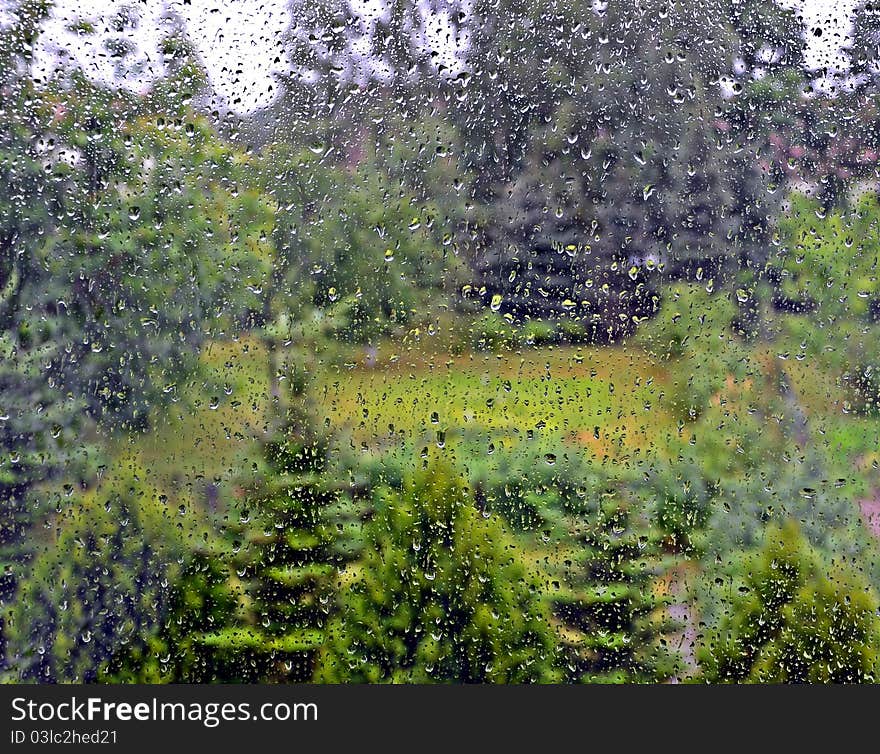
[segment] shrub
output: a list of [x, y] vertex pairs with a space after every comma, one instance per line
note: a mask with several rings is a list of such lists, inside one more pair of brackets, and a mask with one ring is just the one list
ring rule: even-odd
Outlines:
[[408, 481], [403, 491], [383, 490], [378, 497], [374, 519], [369, 526], [365, 552], [350, 588], [344, 592], [339, 616], [328, 629], [328, 643], [321, 655], [317, 679], [324, 682], [478, 682], [501, 683], [553, 680], [554, 651], [548, 620], [533, 577], [528, 573], [515, 546], [497, 518], [480, 514], [462, 482], [447, 468], [432, 464], [425, 472]]
[[[711, 682], [801, 683], [806, 682], [875, 682], [880, 668], [880, 620], [877, 616], [880, 601], [861, 575], [839, 561], [827, 569], [819, 555], [806, 541], [796, 524], [790, 521], [780, 527], [770, 527], [760, 548], [735, 561], [728, 581], [730, 598], [720, 619], [704, 636], [698, 652], [704, 680]], [[723, 585], [726, 581], [719, 577], [716, 583]]]

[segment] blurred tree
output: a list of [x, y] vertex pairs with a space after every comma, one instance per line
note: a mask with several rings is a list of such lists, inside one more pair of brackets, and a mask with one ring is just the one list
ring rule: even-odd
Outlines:
[[[73, 394], [51, 369], [52, 365], [65, 362], [65, 352], [60, 336], [65, 330], [65, 313], [56, 303], [63, 295], [48, 281], [40, 252], [65, 206], [67, 194], [75, 188], [65, 161], [70, 153], [54, 139], [52, 123], [61, 106], [49, 92], [37, 88], [30, 72], [41, 26], [48, 15], [50, 3], [31, 0], [6, 4], [10, 22], [0, 28], [0, 241], [0, 394], [3, 406], [0, 415], [0, 496], [4, 508], [0, 521], [0, 613], [8, 607], [36, 545], [29, 535], [33, 522], [45, 514], [46, 503], [31, 493], [36, 482], [48, 482], [64, 476], [74, 483], [88, 471], [87, 455], [95, 450], [85, 438], [82, 418], [83, 396]], [[0, 669], [4, 666], [5, 630], [0, 616]]]
[[840, 562], [828, 569], [803, 537], [795, 523], [790, 522], [781, 528], [769, 527], [760, 551], [747, 553], [737, 564], [728, 588], [733, 595], [719, 624], [708, 630], [698, 651], [704, 679], [709, 682], [818, 683], [875, 682], [878, 673], [880, 629], [877, 613], [880, 603], [874, 591], [856, 571]]
[[71, 206], [43, 249], [43, 267], [62, 292], [68, 330], [65, 362], [53, 365], [53, 372], [86, 401], [90, 415], [113, 426], [145, 427], [150, 409], [176, 396], [177, 385], [195, 372], [199, 347], [208, 338], [231, 332], [259, 303], [258, 294], [271, 261], [272, 208], [263, 196], [245, 184], [244, 157], [222, 143], [206, 119], [184, 108], [180, 118], [158, 98], [159, 112], [139, 113], [116, 96], [79, 78], [57, 127], [66, 142], [78, 145], [81, 156], [79, 171], [84, 181], [83, 190], [71, 196]]
[[301, 322], [317, 319], [338, 337], [358, 342], [371, 341], [410, 321], [423, 319], [448, 300], [462, 276], [455, 229], [465, 222], [460, 206], [430, 188], [459, 180], [453, 159], [448, 156], [450, 133], [438, 123], [423, 122], [405, 127], [401, 126], [358, 141], [361, 154], [348, 164], [338, 165], [313, 150], [279, 143], [265, 149], [262, 156], [264, 191], [278, 203], [272, 237], [277, 254], [271, 286], [265, 291], [263, 321], [274, 328], [272, 351], [277, 351]]
[[239, 507], [237, 523], [227, 528], [234, 538], [235, 588], [243, 581], [242, 605], [237, 618], [197, 639], [236, 680], [268, 682], [308, 682], [313, 677], [316, 653], [325, 641], [325, 628], [335, 602], [338, 569], [344, 559], [337, 546], [337, 525], [348, 510], [342, 499], [344, 489], [327, 472], [329, 438], [318, 423], [312, 380], [318, 353], [314, 343], [300, 337], [291, 350], [283, 398], [270, 407], [272, 423], [262, 444], [259, 465], [255, 462], [256, 481], [249, 486]]
[[41, 514], [29, 492], [37, 482], [46, 483], [64, 474], [69, 484], [85, 478], [94, 422], [111, 430], [146, 427], [149, 412], [179, 398], [178, 383], [190, 378], [197, 365], [197, 348], [206, 338], [230, 332], [254, 306], [270, 256], [267, 235], [271, 227], [271, 208], [261, 195], [242, 185], [244, 155], [223, 144], [205, 118], [195, 114], [188, 103], [206, 82], [182, 37], [164, 39], [168, 80], [143, 98], [89, 81], [80, 70], [62, 72], [37, 86], [30, 69], [48, 3], [23, 1], [10, 7], [12, 22], [0, 33], [1, 81], [4, 97], [0, 143], [0, 349], [3, 355], [0, 377], [4, 400], [0, 437], [5, 452], [0, 460], [0, 492], [11, 508], [0, 527], [1, 601], [7, 603], [15, 589], [15, 572], [27, 555], [28, 529]]
[[679, 669], [663, 635], [672, 633], [673, 625], [656, 590], [663, 565], [654, 535], [646, 524], [640, 525], [615, 494], [605, 493], [593, 513], [569, 515], [565, 554], [559, 553], [562, 564], [559, 575], [561, 590], [551, 596], [554, 613], [562, 624], [559, 630], [566, 677], [571, 681], [589, 683], [663, 682]]
[[328, 629], [328, 642], [320, 657], [317, 679], [323, 682], [479, 682], [502, 683], [553, 680], [553, 645], [550, 629], [533, 581], [526, 570], [513, 543], [496, 518], [482, 516], [460, 482], [443, 466], [433, 465], [399, 492], [384, 491], [376, 504], [375, 518], [369, 525], [362, 562], [354, 566], [352, 583], [342, 592], [339, 616]]
[[701, 282], [669, 284], [665, 289], [665, 297], [655, 318], [640, 328], [637, 338], [649, 354], [660, 361], [675, 360], [676, 366], [672, 379], [664, 392], [665, 408], [681, 421], [695, 420], [708, 407], [710, 399], [723, 390], [728, 379], [740, 379], [744, 377], [747, 347], [734, 333], [731, 328], [736, 312], [735, 298], [726, 290], [714, 291], [714, 280], [704, 278]]
[[234, 621], [237, 609], [237, 590], [226, 568], [226, 553], [205, 546], [187, 555], [187, 561], [171, 582], [166, 600], [155, 607], [162, 611], [155, 615], [155, 622], [140, 639], [117, 647], [99, 675], [100, 683], [191, 683], [236, 682], [240, 680], [237, 658], [228, 658], [203, 642], [203, 637]]
[[484, 304], [519, 323], [534, 317], [555, 320], [570, 320], [581, 329], [584, 338], [604, 343], [632, 331], [637, 317], [650, 313], [650, 292], [625, 252], [605, 254], [593, 246], [594, 238], [590, 230], [591, 206], [583, 200], [585, 190], [583, 173], [566, 174], [563, 161], [543, 159], [539, 165], [530, 161], [517, 180], [493, 200], [482, 242], [486, 247], [474, 255], [475, 273]]
[[837, 211], [826, 213], [817, 201], [795, 196], [789, 212], [779, 220], [781, 246], [773, 268], [777, 281], [777, 307], [789, 311], [789, 316], [780, 317], [782, 334], [798, 342], [799, 349], [817, 365], [837, 376], [846, 391], [844, 410], [865, 414], [876, 414], [880, 409], [880, 349], [876, 335], [877, 323], [880, 318], [880, 284], [877, 273], [880, 256], [877, 251], [880, 240], [880, 205], [875, 195], [866, 194], [847, 212]]
[[307, 682], [313, 677], [315, 653], [324, 643], [325, 627], [333, 602], [336, 573], [335, 555], [332, 550], [333, 530], [327, 516], [327, 508], [336, 501], [337, 493], [324, 474], [326, 447], [315, 439], [305, 440], [293, 426], [281, 426], [273, 437], [264, 444], [262, 482], [247, 494], [246, 507], [239, 518], [236, 569], [245, 583], [247, 594], [244, 622], [205, 635], [198, 640], [237, 671], [236, 680], [282, 682]]
[[[525, 8], [476, 3], [470, 21], [471, 44], [464, 56], [472, 78], [454, 114], [467, 144], [466, 157], [478, 172], [477, 198], [488, 207], [482, 247], [475, 253], [476, 275], [486, 298], [515, 315], [559, 317], [562, 306], [579, 319], [600, 321], [592, 336], [616, 337], [632, 331], [634, 320], [654, 313], [651, 300], [660, 281], [652, 271], [661, 268], [675, 276], [694, 277], [700, 268], [723, 283], [741, 266], [765, 261], [774, 212], [785, 193], [772, 189], [788, 175], [777, 165], [791, 156], [778, 154], [776, 131], [796, 128], [794, 106], [803, 107], [803, 34], [796, 14], [770, 0], [679, 5], [662, 2], [561, 3], [548, 0]], [[773, 122], [759, 120], [777, 111]]]
[[853, 78], [856, 91], [874, 96], [878, 94], [878, 82], [880, 82], [880, 29], [880, 5], [874, 0], [861, 0], [853, 11], [851, 32], [845, 40], [842, 51], [846, 55], [849, 66], [848, 74]]
[[112, 669], [113, 660], [126, 649], [142, 656], [149, 654], [149, 644], [166, 613], [175, 578], [198, 527], [192, 520], [188, 531], [168, 507], [166, 498], [150, 485], [148, 474], [129, 460], [126, 468], [122, 462], [103, 484], [68, 505], [56, 522], [56, 535], [42, 547], [19, 589], [19, 598], [7, 614], [8, 662], [13, 680], [37, 682], [93, 682]]
[[278, 53], [274, 61], [280, 68], [271, 87], [276, 96], [268, 106], [250, 115], [243, 124], [243, 133], [249, 141], [258, 145], [285, 143], [301, 147], [311, 147], [323, 153], [352, 133], [352, 113], [357, 112], [361, 99], [356, 87], [349, 87], [357, 77], [359, 58], [353, 51], [353, 44], [361, 37], [356, 15], [347, 0], [290, 0], [287, 4], [289, 24], [276, 43]]

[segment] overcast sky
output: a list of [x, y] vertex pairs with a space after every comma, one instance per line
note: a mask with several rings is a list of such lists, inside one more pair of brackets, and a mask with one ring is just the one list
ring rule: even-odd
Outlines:
[[[77, 18], [92, 20], [99, 31], [105, 28], [107, 19], [124, 6], [136, 7], [141, 19], [138, 28], [128, 34], [140, 51], [138, 59], [143, 69], [136, 80], [145, 83], [160, 72], [156, 66], [155, 44], [159, 36], [160, 20], [164, 6], [172, 8], [186, 20], [189, 33], [200, 52], [215, 88], [236, 109], [243, 112], [266, 105], [274, 96], [272, 72], [280, 68], [274, 61], [279, 55], [279, 36], [288, 23], [285, 0], [144, 0], [56, 0], [54, 16], [46, 28], [43, 43], [72, 55], [90, 75], [108, 79], [113, 76], [113, 63], [102, 46], [101, 35], [91, 38], [75, 37], [64, 29]], [[788, 0], [787, 4], [801, 8], [809, 30], [821, 29], [821, 35], [808, 33], [808, 62], [815, 68], [839, 66], [840, 61], [837, 51], [844, 41], [853, 8], [858, 0]], [[379, 6], [375, 0], [361, 0], [358, 9], [364, 17], [374, 14]]]

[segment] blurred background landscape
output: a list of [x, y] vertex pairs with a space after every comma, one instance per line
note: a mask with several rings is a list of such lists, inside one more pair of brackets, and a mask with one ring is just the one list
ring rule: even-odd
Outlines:
[[0, 678], [5, 682], [195, 683], [874, 682], [880, 668], [880, 7], [871, 2], [783, 3], [772, 0], [298, 0], [252, 3], [1, 0], [0, 25]]

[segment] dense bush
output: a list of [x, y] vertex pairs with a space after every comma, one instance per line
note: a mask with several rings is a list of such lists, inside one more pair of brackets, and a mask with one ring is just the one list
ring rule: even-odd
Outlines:
[[409, 480], [402, 491], [383, 490], [366, 537], [368, 545], [348, 587], [342, 593], [339, 617], [328, 628], [328, 642], [321, 654], [317, 680], [327, 682], [517, 682], [553, 680], [554, 646], [546, 612], [539, 597], [536, 578], [528, 573], [519, 550], [496, 517], [483, 517], [453, 470], [432, 464], [428, 470]]
[[151, 486], [148, 472], [131, 463], [116, 468], [103, 484], [71, 503], [55, 524], [56, 533], [36, 557], [28, 576], [21, 584], [19, 598], [9, 613], [7, 623], [7, 660], [13, 679], [37, 681], [93, 682], [117, 669], [115, 665], [121, 653], [150, 655], [154, 639], [168, 616], [176, 583], [198, 530], [193, 524], [191, 508], [187, 519], [167, 505], [167, 498]]
[[788, 522], [781, 528], [769, 526], [760, 549], [746, 553], [731, 564], [729, 575], [716, 577], [717, 588], [728, 595], [721, 619], [703, 636], [699, 652], [704, 680], [710, 682], [826, 682], [875, 682], [880, 671], [880, 620], [877, 615], [880, 602], [875, 592], [855, 569], [840, 561], [830, 566], [810, 547], [794, 522]]

